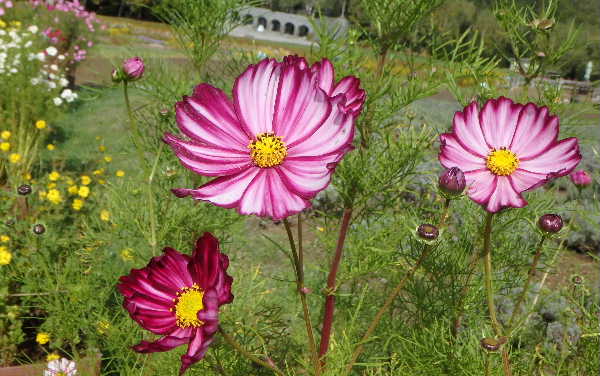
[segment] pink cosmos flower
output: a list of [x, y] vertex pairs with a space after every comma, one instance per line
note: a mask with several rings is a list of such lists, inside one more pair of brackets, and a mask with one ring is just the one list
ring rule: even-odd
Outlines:
[[163, 139], [169, 144], [185, 167], [199, 174], [218, 177], [196, 189], [173, 189], [178, 197], [190, 196], [198, 200], [204, 200], [225, 208], [236, 208], [240, 214], [252, 214], [280, 219], [299, 212], [311, 205], [309, 201], [329, 184], [334, 168], [351, 148], [354, 135], [354, 122], [361, 110], [366, 96], [357, 77], [345, 77], [336, 84], [334, 70], [330, 61], [326, 59], [309, 67], [303, 58], [288, 56], [281, 63], [269, 58], [249, 67], [234, 83], [232, 102], [222, 91], [207, 84], [199, 84], [191, 97], [185, 97], [176, 106], [176, 118], [180, 129], [188, 141], [167, 133]]
[[76, 363], [64, 358], [59, 359], [55, 360], [49, 362], [46, 369], [43, 374], [45, 376], [73, 376], [77, 375]]
[[125, 60], [122, 65], [122, 69], [126, 79], [129, 81], [134, 81], [140, 79], [144, 73], [145, 67], [143, 59], [139, 57], [134, 57]]
[[570, 174], [570, 178], [573, 183], [574, 184], [579, 187], [583, 187], [591, 184], [592, 183], [592, 179], [588, 173], [584, 170], [578, 170], [576, 171], [575, 171]]
[[153, 342], [143, 341], [132, 347], [136, 352], [146, 353], [167, 351], [184, 344], [188, 344], [188, 350], [181, 358], [180, 375], [190, 366], [203, 358], [218, 329], [219, 321], [219, 306], [233, 302], [231, 287], [233, 279], [226, 273], [229, 263], [228, 257], [219, 252], [219, 241], [208, 232], [197, 240], [195, 248], [191, 256], [179, 252], [168, 247], [163, 250], [164, 254], [153, 258], [144, 269], [132, 269], [129, 275], [121, 277], [118, 289], [125, 297], [123, 305], [133, 319], [143, 328], [163, 337]]
[[529, 103], [525, 105], [513, 103], [509, 98], [501, 97], [486, 102], [481, 110], [475, 101], [454, 115], [452, 132], [440, 135], [441, 149], [438, 159], [445, 168], [458, 167], [465, 173], [468, 188], [468, 194], [472, 200], [484, 206], [486, 210], [493, 213], [507, 207], [521, 208], [527, 205], [527, 201], [522, 197], [521, 193], [539, 187], [553, 178], [569, 174], [581, 160], [577, 138], [569, 138], [558, 141], [559, 121], [557, 117], [549, 115], [548, 108]]

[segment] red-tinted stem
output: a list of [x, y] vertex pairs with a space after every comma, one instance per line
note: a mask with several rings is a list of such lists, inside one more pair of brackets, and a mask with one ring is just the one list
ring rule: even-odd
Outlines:
[[323, 323], [320, 345], [319, 354], [322, 364], [324, 364], [324, 357], [328, 350], [334, 317], [335, 301], [336, 276], [340, 265], [346, 236], [352, 214], [352, 209], [347, 207], [344, 211], [337, 244], [333, 261], [332, 262], [328, 277], [326, 293]]

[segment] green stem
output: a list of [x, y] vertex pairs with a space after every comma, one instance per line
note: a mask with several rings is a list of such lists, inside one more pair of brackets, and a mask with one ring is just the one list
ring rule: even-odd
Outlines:
[[[296, 272], [296, 280], [297, 288], [300, 298], [303, 310], [303, 315], [307, 333], [309, 349], [314, 366], [316, 376], [321, 376], [321, 367], [316, 349], [316, 345], [312, 323], [304, 286], [304, 280], [303, 261], [303, 257], [301, 258], [296, 250], [295, 242], [294, 241], [290, 223], [287, 219], [283, 220], [288, 237], [294, 263], [294, 267]], [[298, 225], [302, 225], [300, 221]]]
[[537, 265], [541, 257], [543, 246], [546, 236], [542, 236], [542, 237], [539, 243], [530, 268], [527, 279], [523, 287], [523, 290], [520, 295], [517, 301], [512, 314], [508, 323], [507, 336], [511, 336], [510, 335], [513, 329], [512, 325], [516, 317], [520, 307], [524, 301], [526, 295], [529, 289], [531, 283], [535, 275], [537, 269]]
[[157, 251], [156, 222], [155, 207], [155, 203], [152, 186], [154, 177], [158, 163], [162, 150], [164, 143], [161, 142], [154, 162], [150, 173], [148, 179], [147, 190], [148, 200], [150, 215], [151, 237], [150, 244], [152, 248], [154, 257], [158, 255]]
[[137, 128], [137, 124], [135, 120], [131, 106], [128, 90], [128, 81], [123, 81], [124, 98], [126, 106], [129, 122], [129, 129], [134, 145], [137, 152], [139, 161], [141, 166], [145, 166], [145, 162], [141, 148], [138, 138], [139, 137], [139, 133]]
[[[498, 339], [503, 337], [502, 328], [497, 319], [495, 303], [494, 302], [494, 293], [492, 273], [491, 242], [491, 236], [494, 213], [487, 212], [486, 215], [483, 233], [484, 241], [484, 279], [487, 298], [487, 301], [491, 324]], [[502, 347], [502, 359], [504, 375], [507, 376], [512, 376], [509, 358], [509, 354], [507, 349], [508, 343]]]
[[498, 337], [502, 336], [502, 328], [497, 320], [496, 311], [494, 300], [494, 293], [492, 273], [491, 244], [491, 233], [494, 213], [488, 213], [486, 215], [484, 229], [484, 278], [487, 301], [491, 324], [495, 332]]
[[276, 366], [260, 359], [243, 348], [234, 338], [224, 331], [220, 325], [218, 331], [229, 345], [230, 344], [234, 349], [240, 353], [245, 357], [251, 361], [263, 367], [267, 368], [271, 370], [276, 374], [280, 376], [285, 376], [285, 374]]

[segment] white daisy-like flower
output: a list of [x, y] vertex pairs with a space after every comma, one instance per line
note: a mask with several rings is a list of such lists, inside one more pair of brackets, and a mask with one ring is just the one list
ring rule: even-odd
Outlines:
[[61, 77], [59, 81], [59, 85], [62, 87], [64, 87], [68, 86], [69, 82], [66, 78], [62, 77]]
[[31, 33], [34, 34], [36, 34], [39, 30], [37, 26], [36, 25], [32, 25], [30, 26], [29, 26], [27, 30]]
[[53, 98], [53, 102], [56, 106], [60, 106], [63, 102], [64, 101], [60, 98], [58, 97], [54, 97], [56, 98]]
[[40, 61], [45, 61], [45, 54], [42, 52], [36, 54], [36, 58]]
[[56, 71], [58, 71], [58, 66], [56, 64], [52, 64], [51, 66], [50, 64], [50, 69]]
[[46, 53], [50, 56], [56, 56], [58, 54], [58, 50], [53, 46], [50, 46], [45, 49]]
[[55, 360], [51, 361], [47, 364], [47, 368], [44, 372], [43, 376], [73, 376], [77, 375], [76, 363], [65, 358]]
[[64, 60], [65, 58], [66, 57], [62, 54], [60, 54], [56, 57], [60, 60]]
[[40, 79], [38, 78], [32, 78], [31, 80], [31, 84], [34, 85], [38, 85], [40, 83]]

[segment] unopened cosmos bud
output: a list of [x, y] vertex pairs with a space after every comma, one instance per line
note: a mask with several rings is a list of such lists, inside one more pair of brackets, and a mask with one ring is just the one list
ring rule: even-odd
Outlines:
[[553, 214], [545, 214], [540, 217], [538, 223], [539, 228], [543, 231], [547, 233], [556, 233], [560, 231], [563, 227], [563, 223], [562, 219], [559, 215]]
[[44, 226], [45, 225], [40, 224], [35, 224], [33, 228], [33, 232], [38, 235], [44, 234], [46, 230]]
[[433, 225], [429, 224], [422, 224], [417, 228], [417, 232], [420, 238], [427, 240], [434, 240], [438, 238], [439, 232], [438, 228]]
[[449, 195], [460, 195], [464, 190], [466, 186], [466, 182], [464, 174], [458, 167], [452, 167], [444, 172], [439, 178], [439, 188], [445, 193]]
[[17, 189], [18, 194], [23, 195], [27, 195], [31, 193], [32, 191], [32, 189], [30, 185], [26, 184], [21, 184]]

